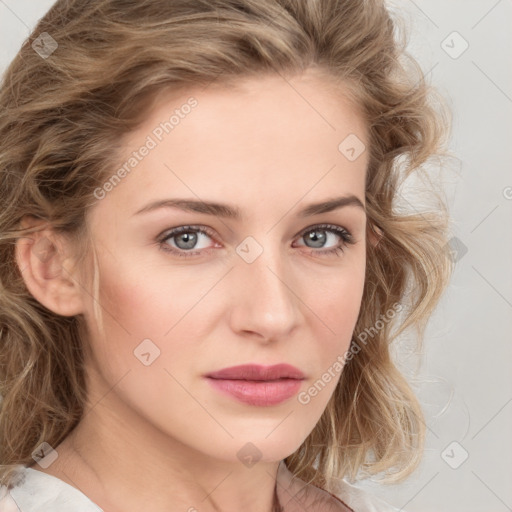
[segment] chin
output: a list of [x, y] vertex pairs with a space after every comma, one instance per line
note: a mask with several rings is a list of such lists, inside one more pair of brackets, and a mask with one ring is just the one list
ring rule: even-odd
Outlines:
[[[300, 435], [299, 429], [290, 424], [284, 427], [284, 423], [279, 427], [274, 420], [272, 427], [263, 429], [259, 432], [252, 428], [246, 432], [230, 432], [235, 438], [219, 440], [217, 446], [223, 446], [222, 453], [217, 454], [219, 458], [228, 462], [241, 462], [249, 467], [257, 462], [279, 462], [292, 454], [300, 447], [307, 435], [307, 433]], [[210, 447], [215, 444], [215, 442], [211, 442]]]

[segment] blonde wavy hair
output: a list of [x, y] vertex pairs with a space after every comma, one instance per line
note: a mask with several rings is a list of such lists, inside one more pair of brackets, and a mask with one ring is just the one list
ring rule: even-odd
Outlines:
[[[359, 106], [369, 129], [369, 161], [366, 178], [367, 234], [382, 234], [378, 245], [367, 244], [367, 267], [362, 303], [352, 343], [399, 303], [404, 313], [384, 323], [345, 365], [339, 383], [318, 423], [302, 445], [285, 460], [288, 469], [298, 477], [328, 491], [336, 490], [336, 482], [345, 477], [352, 479], [383, 473], [385, 483], [401, 481], [417, 467], [422, 457], [426, 427], [422, 409], [410, 385], [391, 357], [392, 342], [406, 329], [414, 326], [421, 347], [426, 324], [450, 279], [452, 262], [446, 253], [449, 218], [444, 200], [437, 193], [438, 204], [429, 211], [406, 211], [398, 205], [401, 184], [411, 175], [427, 174], [424, 164], [433, 156], [442, 156], [452, 120], [441, 96], [426, 80], [418, 63], [406, 52], [407, 36], [382, 0], [73, 0], [58, 0], [33, 30], [6, 71], [0, 89], [0, 289], [0, 483], [10, 487], [18, 466], [31, 464], [33, 451], [44, 441], [56, 447], [80, 421], [86, 401], [84, 357], [88, 339], [84, 316], [63, 317], [48, 310], [29, 294], [15, 259], [15, 242], [41, 228], [22, 229], [21, 221], [27, 214], [47, 221], [55, 231], [71, 238], [80, 263], [91, 255], [86, 213], [95, 203], [94, 190], [105, 182], [120, 161], [120, 138], [140, 125], [151, 102], [163, 90], [181, 90], [214, 82], [228, 86], [238, 79], [265, 73], [296, 74], [313, 67], [322, 73], [337, 92], [349, 95]], [[53, 54], [42, 57], [31, 44], [45, 32], [59, 44]]]

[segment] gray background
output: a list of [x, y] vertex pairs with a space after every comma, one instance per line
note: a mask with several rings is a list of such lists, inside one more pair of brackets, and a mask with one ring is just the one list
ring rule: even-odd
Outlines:
[[[512, 0], [394, 0], [388, 5], [407, 20], [411, 32], [409, 51], [420, 63], [428, 78], [446, 97], [454, 113], [451, 149], [456, 156], [442, 178], [452, 217], [453, 248], [456, 265], [451, 284], [429, 325], [421, 360], [407, 353], [407, 335], [401, 339], [397, 358], [419, 396], [427, 417], [427, 446], [422, 464], [404, 484], [385, 487], [369, 480], [360, 485], [399, 508], [412, 512], [504, 512], [512, 509], [512, 373], [509, 369], [512, 358], [512, 221], [512, 175], [510, 167], [512, 157], [512, 37], [510, 27], [512, 16]], [[0, 0], [0, 73], [4, 70], [36, 22], [52, 4], [53, 0]], [[414, 186], [404, 196], [414, 205]], [[439, 171], [432, 165], [432, 173]]]

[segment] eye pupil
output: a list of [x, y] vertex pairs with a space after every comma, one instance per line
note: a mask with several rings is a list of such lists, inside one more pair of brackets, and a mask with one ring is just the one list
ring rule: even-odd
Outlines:
[[[176, 237], [176, 245], [181, 249], [190, 249], [194, 247], [194, 246], [197, 242], [197, 233], [187, 232], [188, 233], [183, 233]], [[183, 240], [185, 242], [185, 246], [180, 246], [180, 242]]]
[[[314, 230], [316, 231], [312, 231], [308, 234], [307, 239], [315, 243], [319, 243], [319, 245], [315, 245], [314, 247], [322, 247], [326, 240], [326, 235], [324, 231], [320, 230]], [[318, 234], [321, 233], [320, 235]]]

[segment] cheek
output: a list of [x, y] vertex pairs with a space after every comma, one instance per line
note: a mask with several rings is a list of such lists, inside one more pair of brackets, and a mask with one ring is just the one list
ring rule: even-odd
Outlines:
[[[171, 375], [176, 375], [179, 381], [183, 380], [173, 367], [190, 368], [196, 356], [194, 344], [186, 336], [190, 336], [186, 321], [179, 322], [198, 298], [192, 291], [185, 293], [170, 293], [162, 280], [148, 279], [150, 271], [127, 274], [120, 267], [102, 271], [99, 299], [102, 306], [103, 335], [93, 313], [94, 302], [91, 296], [88, 321], [91, 325], [92, 365], [109, 387], [115, 386], [121, 401], [145, 415], [151, 415], [158, 411], [162, 412], [164, 420], [171, 420], [170, 411], [174, 409], [186, 413], [195, 408], [187, 394]], [[162, 411], [163, 403], [169, 403], [169, 409]]]
[[[354, 330], [360, 311], [364, 285], [365, 270], [363, 265], [356, 267], [352, 267], [350, 272], [340, 272], [324, 283], [320, 292], [311, 295], [309, 299], [312, 311], [311, 319], [316, 328], [314, 337], [317, 341], [318, 355], [319, 368], [323, 372], [329, 369], [335, 376], [327, 387], [333, 389], [341, 373], [339, 361], [344, 361], [345, 354], [349, 349]], [[337, 361], [335, 369], [332, 365]]]
[[314, 312], [316, 329], [313, 336], [315, 342], [314, 347], [310, 347], [309, 359], [314, 362], [315, 372], [303, 390], [297, 397], [298, 403], [297, 407], [305, 414], [312, 418], [320, 418], [336, 388], [344, 368], [347, 352], [349, 348], [360, 309], [364, 280], [364, 272], [357, 272], [336, 280], [332, 280], [322, 293], [316, 296]]
[[124, 272], [120, 269], [107, 272], [102, 276], [99, 296], [100, 302], [104, 309], [104, 320], [115, 328], [124, 330], [124, 337], [129, 333], [132, 339], [151, 337], [162, 338], [170, 330], [196, 305], [210, 285], [209, 281], [197, 282], [190, 278], [190, 271], [177, 272], [170, 272], [165, 276], [160, 272], [145, 268], [141, 268], [136, 271], [132, 268], [129, 272]]
[[305, 292], [312, 311], [325, 325], [333, 336], [345, 336], [349, 330], [351, 334], [356, 322], [360, 310], [365, 278], [365, 268], [362, 264], [333, 272], [308, 286], [309, 291]]
[[169, 380], [169, 376], [163, 371], [167, 369], [180, 378], [187, 368], [193, 368], [203, 347], [201, 342], [208, 338], [208, 319], [215, 314], [219, 301], [214, 299], [214, 294], [206, 294], [218, 280], [217, 276], [195, 276], [191, 278], [190, 269], [177, 270], [164, 276], [155, 269], [148, 268], [128, 269], [118, 265], [108, 268], [104, 265], [100, 280], [99, 303], [101, 304], [103, 335], [93, 313], [94, 301], [90, 298], [88, 310], [88, 322], [91, 327], [91, 340], [96, 364], [110, 381], [115, 381], [130, 371], [130, 380], [139, 376], [154, 384], [160, 379]]

